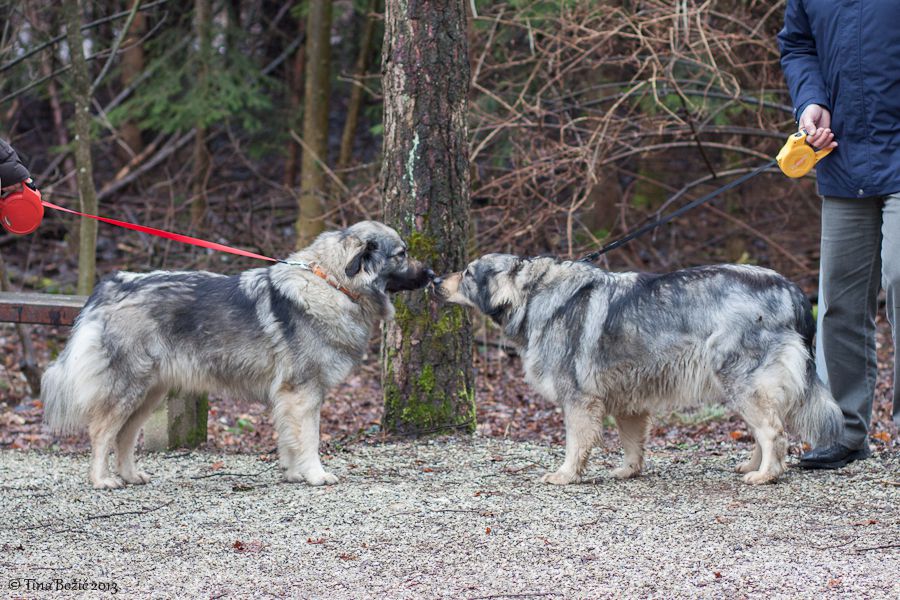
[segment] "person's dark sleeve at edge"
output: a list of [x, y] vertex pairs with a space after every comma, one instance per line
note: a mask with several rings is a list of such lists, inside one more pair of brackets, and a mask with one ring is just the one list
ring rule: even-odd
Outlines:
[[26, 180], [30, 179], [30, 173], [21, 160], [16, 152], [7, 142], [0, 140], [0, 188], [5, 188], [19, 184]]
[[817, 104], [830, 111], [831, 108], [819, 63], [816, 45], [812, 33], [807, 15], [801, 2], [788, 2], [785, 11], [785, 25], [777, 37], [781, 52], [782, 68], [790, 89], [791, 96], [794, 101], [794, 118], [798, 123], [805, 108], [811, 104]]

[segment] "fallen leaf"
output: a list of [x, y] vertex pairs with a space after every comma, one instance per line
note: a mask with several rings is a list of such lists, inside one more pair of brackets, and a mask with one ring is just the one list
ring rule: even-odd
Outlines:
[[343, 553], [339, 555], [339, 558], [343, 560], [357, 560], [358, 558], [357, 556], [352, 554], [347, 553]]
[[717, 579], [722, 577], [722, 576], [721, 572], [717, 571], [714, 572], [714, 577], [717, 578]]
[[872, 434], [871, 436], [883, 442], [888, 442], [892, 439], [889, 433], [885, 431], [880, 431]]
[[217, 461], [213, 463], [212, 463], [209, 468], [212, 471], [216, 471], [221, 469], [225, 466], [223, 461]]
[[325, 538], [319, 538], [315, 539], [311, 538], [308, 538], [306, 543], [315, 545], [327, 543]]
[[237, 540], [232, 546], [236, 552], [242, 553], [245, 552], [255, 553], [260, 552], [264, 548], [264, 544], [258, 540], [253, 540], [247, 543]]
[[829, 579], [828, 583], [828, 587], [835, 588], [833, 587], [838, 587], [842, 585], [842, 581], [841, 578], [832, 578], [834, 579]]
[[861, 521], [852, 523], [853, 526], [865, 526], [878, 524], [878, 521], [875, 519], [868, 519]]
[[434, 472], [434, 469], [429, 467], [423, 467], [422, 470], [423, 472], [428, 473]]
[[491, 529], [490, 527], [486, 527], [486, 534], [491, 534]]

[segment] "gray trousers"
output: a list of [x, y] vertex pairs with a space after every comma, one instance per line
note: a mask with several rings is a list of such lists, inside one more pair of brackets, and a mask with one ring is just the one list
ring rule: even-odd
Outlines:
[[877, 374], [875, 328], [878, 292], [883, 288], [886, 292], [887, 316], [891, 325], [894, 350], [893, 420], [900, 427], [900, 352], [898, 348], [898, 316], [900, 312], [900, 192], [893, 195], [854, 199], [825, 197], [822, 206], [822, 226], [816, 362], [818, 375], [828, 386], [843, 411], [846, 427], [842, 444], [856, 449], [866, 443], [872, 408]]

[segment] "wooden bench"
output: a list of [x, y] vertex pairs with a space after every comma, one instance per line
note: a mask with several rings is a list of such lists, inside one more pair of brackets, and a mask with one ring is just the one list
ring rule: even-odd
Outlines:
[[[152, 452], [182, 447], [196, 447], [205, 442], [207, 434], [208, 402], [206, 395], [169, 394], [166, 402], [151, 416], [144, 428], [144, 448]], [[86, 297], [82, 296], [28, 293], [0, 292], [0, 322], [57, 326], [72, 326], [76, 318], [86, 301]]]
[[27, 324], [37, 324], [57, 326], [71, 326], [86, 301], [85, 296], [60, 295], [29, 293], [0, 292], [0, 322], [5, 322]]

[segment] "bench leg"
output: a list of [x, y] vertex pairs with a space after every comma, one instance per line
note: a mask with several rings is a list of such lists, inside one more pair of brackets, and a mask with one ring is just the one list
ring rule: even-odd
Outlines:
[[208, 399], [207, 394], [178, 394], [170, 393], [167, 398], [151, 416], [144, 427], [143, 445], [145, 450], [153, 452], [169, 450], [182, 447], [194, 448], [204, 443], [207, 437]]

